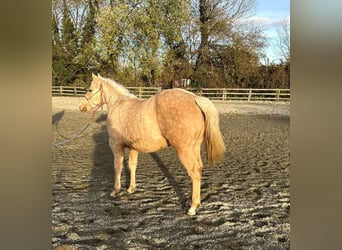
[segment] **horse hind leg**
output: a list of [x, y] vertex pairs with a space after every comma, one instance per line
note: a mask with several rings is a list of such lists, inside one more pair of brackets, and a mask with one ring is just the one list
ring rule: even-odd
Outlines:
[[136, 180], [135, 176], [137, 164], [138, 153], [136, 150], [132, 149], [130, 149], [129, 154], [129, 164], [128, 162], [130, 173], [130, 184], [127, 190], [128, 193], [133, 193], [135, 190], [136, 184]]
[[202, 163], [200, 155], [200, 150], [199, 148], [195, 150], [194, 149], [188, 150], [177, 150], [178, 156], [181, 162], [186, 169], [188, 174], [191, 178], [192, 182], [192, 201], [191, 206], [188, 211], [188, 215], [192, 215], [191, 216], [196, 214], [196, 209], [199, 207], [201, 199], [200, 195], [202, 170]]

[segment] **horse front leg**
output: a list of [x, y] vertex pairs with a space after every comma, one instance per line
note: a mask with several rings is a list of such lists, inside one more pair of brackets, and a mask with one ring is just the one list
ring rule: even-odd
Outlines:
[[135, 176], [137, 164], [138, 155], [138, 151], [134, 150], [135, 149], [130, 149], [129, 154], [129, 162], [128, 164], [130, 172], [130, 185], [128, 189], [127, 190], [128, 193], [132, 193], [135, 191], [136, 183], [136, 178]]
[[124, 153], [124, 149], [120, 147], [111, 146], [113, 145], [111, 144], [110, 143], [114, 156], [114, 186], [111, 196], [114, 197], [118, 196], [120, 191], [121, 185], [121, 174], [123, 166]]

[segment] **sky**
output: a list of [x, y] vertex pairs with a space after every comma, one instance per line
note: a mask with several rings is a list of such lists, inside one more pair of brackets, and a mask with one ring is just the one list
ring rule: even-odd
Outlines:
[[[272, 41], [277, 40], [277, 33], [276, 31], [282, 21], [286, 18], [290, 18], [290, 0], [256, 0], [257, 4], [257, 9], [256, 14], [254, 18], [259, 22], [264, 31], [266, 37], [269, 44], [265, 49], [265, 53], [267, 58], [269, 59], [269, 63], [278, 63], [280, 57], [271, 45]], [[265, 64], [265, 59], [260, 61]]]

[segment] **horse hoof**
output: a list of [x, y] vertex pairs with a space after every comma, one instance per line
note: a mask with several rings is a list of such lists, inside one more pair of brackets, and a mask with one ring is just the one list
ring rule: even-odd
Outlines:
[[114, 198], [119, 196], [119, 192], [117, 191], [112, 191], [110, 195], [111, 197], [115, 197]]
[[135, 191], [135, 188], [131, 187], [130, 186], [127, 190], [127, 192], [131, 194], [132, 193]]
[[189, 209], [187, 214], [190, 216], [192, 216], [196, 215], [196, 209], [191, 208]]

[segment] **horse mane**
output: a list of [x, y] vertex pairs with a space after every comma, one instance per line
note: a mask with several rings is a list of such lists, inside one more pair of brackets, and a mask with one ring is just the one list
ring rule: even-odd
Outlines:
[[120, 95], [125, 96], [138, 98], [134, 94], [130, 93], [128, 89], [121, 84], [116, 82], [115, 80], [109, 78], [101, 77], [103, 76], [98, 76], [100, 79], [110, 84], [116, 91]]

